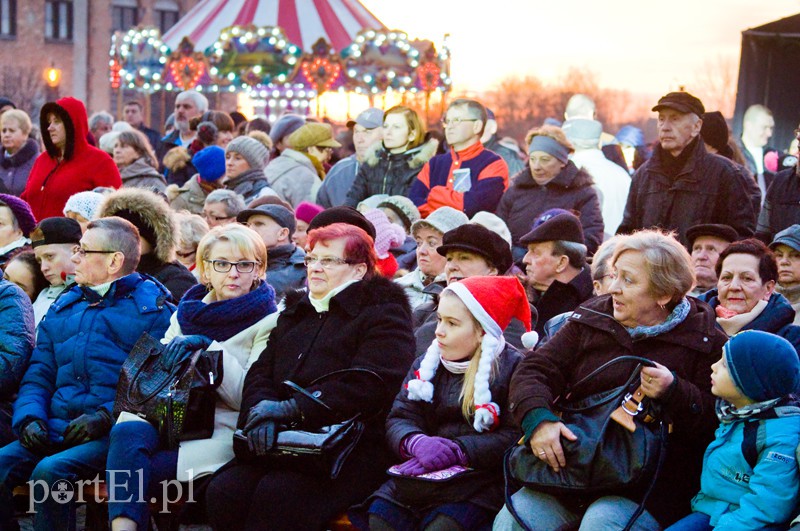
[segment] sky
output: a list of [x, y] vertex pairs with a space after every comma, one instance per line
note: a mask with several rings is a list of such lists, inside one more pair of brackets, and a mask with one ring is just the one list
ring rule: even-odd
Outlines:
[[684, 85], [689, 91], [698, 78], [721, 62], [738, 65], [742, 31], [800, 12], [800, 0], [488, 0], [361, 0], [387, 27], [404, 31], [412, 38], [427, 38], [439, 43], [448, 32], [451, 51], [451, 74], [456, 90], [480, 92], [491, 89], [503, 77], [533, 75], [547, 82], [557, 80], [571, 67], [586, 68], [593, 72], [601, 87], [623, 89], [642, 94], [662, 94]]

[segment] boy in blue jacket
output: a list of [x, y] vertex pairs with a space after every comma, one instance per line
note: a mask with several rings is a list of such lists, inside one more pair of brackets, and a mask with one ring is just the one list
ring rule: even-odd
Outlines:
[[713, 441], [705, 452], [701, 480], [701, 489], [692, 502], [693, 513], [670, 527], [667, 531], [682, 530], [695, 531], [717, 529], [732, 530], [785, 529], [800, 499], [800, 477], [795, 452], [800, 442], [800, 402], [791, 394], [800, 391], [800, 361], [794, 347], [785, 339], [762, 331], [748, 330], [734, 336], [724, 345], [722, 358], [712, 366], [712, 393], [717, 396], [717, 414], [721, 422]]

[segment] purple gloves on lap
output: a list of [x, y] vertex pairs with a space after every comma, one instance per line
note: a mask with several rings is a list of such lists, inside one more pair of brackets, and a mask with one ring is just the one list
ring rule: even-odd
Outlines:
[[418, 475], [423, 473], [445, 469], [457, 464], [466, 465], [467, 461], [466, 456], [458, 443], [452, 440], [440, 437], [433, 437], [420, 434], [415, 434], [403, 441], [403, 451], [413, 457], [398, 467], [398, 472], [405, 475]]

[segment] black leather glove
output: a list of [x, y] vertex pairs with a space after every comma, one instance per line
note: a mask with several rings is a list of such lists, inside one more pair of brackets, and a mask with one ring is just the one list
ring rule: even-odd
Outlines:
[[301, 412], [294, 398], [282, 401], [262, 400], [250, 409], [244, 429], [246, 433], [266, 420], [279, 421], [284, 424], [288, 424], [300, 418]]
[[161, 361], [162, 366], [170, 369], [181, 363], [197, 350], [202, 349], [207, 349], [212, 343], [211, 339], [202, 335], [178, 335], [173, 338], [165, 348], [162, 354]]
[[265, 420], [255, 426], [250, 431], [246, 431], [248, 443], [248, 447], [251, 453], [256, 456], [263, 456], [274, 447], [278, 434], [277, 423], [273, 420]]
[[44, 455], [48, 454], [51, 448], [51, 444], [49, 439], [47, 426], [45, 422], [39, 419], [33, 419], [26, 424], [22, 429], [20, 433], [20, 442], [22, 446], [32, 452], [40, 455]]
[[69, 423], [64, 433], [63, 444], [68, 447], [79, 445], [99, 438], [107, 434], [111, 429], [113, 422], [110, 414], [104, 409], [99, 409], [96, 413], [90, 414], [83, 414]]

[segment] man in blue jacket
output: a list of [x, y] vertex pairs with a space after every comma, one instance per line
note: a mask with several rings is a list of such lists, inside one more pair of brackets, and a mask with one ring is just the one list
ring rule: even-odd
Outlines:
[[93, 221], [81, 239], [79, 249], [73, 256], [76, 283], [55, 301], [39, 326], [37, 342], [14, 405], [13, 426], [20, 439], [0, 449], [0, 529], [14, 529], [12, 495], [12, 488], [29, 481], [35, 506], [34, 529], [41, 530], [74, 528], [74, 512], [78, 489], [74, 482], [93, 478], [105, 468], [109, 431], [113, 423], [111, 415], [120, 367], [143, 332], [162, 338], [167, 328], [174, 307], [166, 302], [170, 295], [163, 286], [135, 272], [140, 256], [139, 234], [134, 225], [120, 218], [110, 217]]

